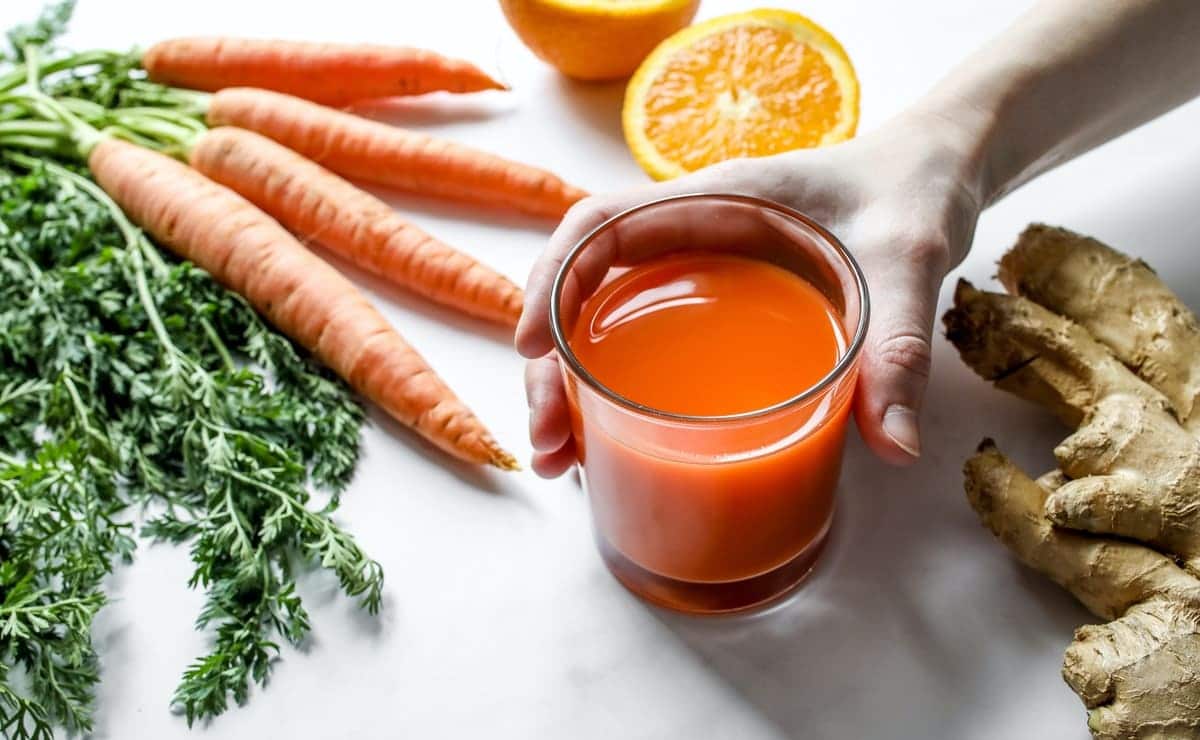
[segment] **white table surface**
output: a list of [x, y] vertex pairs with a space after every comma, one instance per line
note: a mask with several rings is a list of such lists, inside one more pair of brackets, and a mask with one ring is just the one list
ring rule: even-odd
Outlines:
[[[1062, 651], [1087, 614], [1064, 593], [1016, 564], [978, 523], [962, 495], [960, 466], [985, 434], [1037, 473], [1051, 466], [1050, 449], [1065, 432], [1044, 413], [990, 388], [970, 373], [940, 336], [924, 425], [926, 455], [919, 465], [899, 472], [873, 460], [856, 437], [850, 443], [833, 542], [806, 588], [785, 606], [759, 617], [715, 620], [682, 617], [643, 605], [607, 575], [590, 540], [586, 504], [574, 478], [543, 482], [531, 473], [495, 474], [456, 468], [375, 412], [365, 436], [363, 461], [339, 517], [387, 571], [386, 608], [376, 620], [358, 612], [325, 574], [303, 579], [301, 590], [312, 617], [314, 636], [304, 650], [285, 649], [268, 688], [207, 726], [190, 731], [167, 705], [183, 667], [205, 649], [205, 637], [191, 628], [202, 594], [189, 590], [186, 547], [147, 546], [109, 582], [113, 602], [96, 621], [96, 639], [104, 665], [96, 735], [105, 738], [553, 738], [1084, 738], [1084, 709], [1059, 676]], [[561, 79], [520, 46], [492, 0], [340, 0], [328, 2], [81, 0], [70, 45], [123, 47], [190, 32], [419, 44], [466, 57], [503, 72], [514, 93], [411, 102], [389, 112], [390, 119], [548, 167], [596, 192], [645, 182], [624, 146], [618, 125], [622, 85], [581, 86]], [[1190, 105], [1051, 174], [1006, 199], [982, 218], [972, 256], [954, 273], [988, 285], [995, 261], [1027, 221], [1042, 220], [1087, 232], [1146, 258], [1194, 305], [1200, 305], [1200, 136], [1200, 106]], [[946, 68], [1017, 15], [1029, 3], [1018, 2], [774, 0], [810, 15], [841, 38], [858, 68], [863, 93], [862, 130], [873, 127], [924, 91]], [[521, 364], [505, 337], [425, 307], [354, 273], [388, 315], [508, 446], [528, 456]], [[414, 200], [395, 200], [397, 207], [433, 232], [523, 281], [548, 231], [530, 222], [468, 220], [452, 209]], [[30, 16], [42, 0], [7, 0], [0, 5], [0, 27]], [[753, 7], [756, 2], [705, 0], [702, 17]]]

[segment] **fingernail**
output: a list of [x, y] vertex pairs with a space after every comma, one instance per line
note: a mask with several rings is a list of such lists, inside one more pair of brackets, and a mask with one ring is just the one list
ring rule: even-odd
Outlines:
[[883, 417], [882, 426], [884, 431], [896, 445], [915, 458], [920, 457], [920, 439], [917, 415], [912, 409], [902, 405], [895, 404], [888, 407]]

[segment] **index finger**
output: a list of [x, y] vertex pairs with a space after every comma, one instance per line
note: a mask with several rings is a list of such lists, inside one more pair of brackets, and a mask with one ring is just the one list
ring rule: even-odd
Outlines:
[[[644, 217], [623, 220], [596, 238], [574, 264], [564, 283], [562, 306], [578, 307], [603, 281], [611, 266], [632, 264], [653, 255], [689, 248], [716, 248], [736, 249], [739, 243], [752, 244], [759, 232], [771, 228], [769, 223], [745, 217], [745, 208], [735, 203], [717, 204], [680, 201]], [[571, 249], [591, 231], [609, 219], [632, 207], [671, 196], [706, 191], [708, 180], [706, 176], [691, 176], [668, 184], [645, 187], [610, 196], [585, 200], [574, 208], [552, 236], [546, 250], [534, 266], [527, 285], [525, 307], [516, 331], [516, 348], [526, 358], [540, 357], [553, 348], [550, 318], [553, 282]]]
[[669, 189], [657, 184], [609, 196], [593, 196], [581, 201], [571, 208], [549, 239], [547, 246], [534, 265], [527, 280], [524, 308], [515, 333], [515, 344], [519, 353], [527, 359], [542, 357], [554, 347], [549, 325], [549, 304], [552, 285], [556, 274], [571, 248], [589, 232], [616, 214], [641, 202], [665, 195]]

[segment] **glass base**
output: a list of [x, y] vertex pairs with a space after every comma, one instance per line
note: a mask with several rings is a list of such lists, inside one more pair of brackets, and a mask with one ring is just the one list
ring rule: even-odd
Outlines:
[[624, 587], [635, 595], [657, 606], [685, 613], [700, 615], [728, 614], [766, 607], [788, 595], [802, 584], [817, 562], [828, 537], [829, 527], [828, 522], [821, 534], [793, 559], [768, 572], [744, 580], [723, 582], [699, 582], [678, 580], [654, 573], [636, 564], [613, 547], [603, 535], [597, 532], [596, 539], [601, 556], [610, 572]]

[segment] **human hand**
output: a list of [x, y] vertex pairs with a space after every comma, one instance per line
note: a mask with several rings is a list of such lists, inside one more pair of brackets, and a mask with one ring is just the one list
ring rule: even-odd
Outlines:
[[905, 465], [920, 456], [918, 416], [930, 368], [930, 339], [940, 284], [949, 269], [966, 255], [982, 203], [978, 174], [967, 138], [949, 122], [935, 117], [910, 114], [858, 139], [832, 147], [791, 152], [767, 158], [729, 161], [669, 182], [586, 199], [572, 208], [551, 238], [528, 280], [525, 310], [516, 331], [516, 347], [529, 361], [526, 372], [534, 471], [547, 478], [562, 474], [576, 461], [566, 399], [549, 324], [549, 306], [554, 276], [571, 247], [600, 223], [634, 205], [673, 195], [696, 192], [725, 192], [747, 194], [779, 202], [814, 218], [842, 240], [859, 262], [867, 278], [872, 304], [872, 321], [863, 350], [854, 412], [860, 433], [874, 452], [888, 462]]

